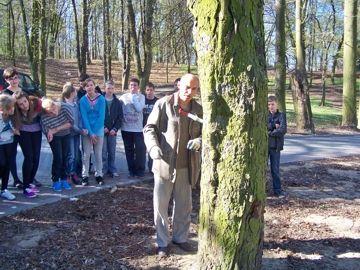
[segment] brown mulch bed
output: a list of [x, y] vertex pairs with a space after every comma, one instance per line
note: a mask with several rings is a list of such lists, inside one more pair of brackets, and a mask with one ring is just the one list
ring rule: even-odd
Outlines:
[[[0, 219], [0, 269], [188, 269], [195, 264], [196, 254], [185, 254], [173, 247], [171, 256], [160, 260], [155, 256], [152, 199], [152, 182], [146, 182], [140, 185], [105, 190], [81, 196], [78, 201], [64, 200]], [[360, 252], [360, 227], [358, 223], [360, 215], [360, 179], [356, 177], [360, 172], [360, 156], [317, 161], [292, 163], [282, 166], [283, 185], [287, 193], [285, 198], [273, 198], [269, 188], [266, 208], [263, 269], [360, 269], [360, 261], [358, 256]], [[191, 241], [196, 247], [197, 215], [199, 207], [199, 190], [194, 191], [194, 212], [192, 216]]]

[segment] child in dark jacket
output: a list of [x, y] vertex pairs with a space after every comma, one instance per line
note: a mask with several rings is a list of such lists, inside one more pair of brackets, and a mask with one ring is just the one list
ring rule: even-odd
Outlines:
[[103, 173], [107, 174], [111, 177], [115, 177], [118, 176], [117, 170], [115, 164], [116, 141], [117, 133], [121, 125], [123, 115], [122, 108], [122, 101], [119, 100], [114, 93], [115, 86], [113, 81], [107, 81], [105, 84], [105, 95], [106, 107], [105, 112], [104, 135], [104, 139], [102, 156], [103, 160]]

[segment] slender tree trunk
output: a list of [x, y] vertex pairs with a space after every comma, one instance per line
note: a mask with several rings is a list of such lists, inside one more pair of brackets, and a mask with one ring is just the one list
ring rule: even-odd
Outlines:
[[[124, 0], [121, 0], [121, 37], [122, 57], [122, 63], [123, 61], [122, 68], [122, 90], [124, 91], [129, 88], [128, 87], [128, 83], [130, 74], [130, 69], [131, 61], [130, 63], [131, 58], [130, 49], [130, 37], [128, 27], [126, 33], [127, 36], [125, 36], [125, 9]], [[127, 21], [129, 21], [128, 18]]]
[[32, 75], [33, 79], [36, 83], [40, 83], [38, 74], [39, 68], [39, 33], [40, 28], [41, 12], [41, 0], [35, 0], [33, 1], [32, 10], [32, 25], [31, 30], [30, 43], [32, 48], [33, 56], [33, 67], [34, 71]]
[[262, 256], [263, 218], [265, 199], [265, 187], [264, 183], [267, 154], [267, 133], [265, 128], [267, 107], [266, 67], [263, 22], [263, 1], [257, 0], [235, 1], [237, 0], [201, 1], [190, 0], [188, 4], [195, 18], [194, 37], [198, 54], [198, 65], [205, 122], [203, 128], [203, 155], [201, 183], [201, 206], [199, 218], [199, 269], [260, 269]]
[[23, 0], [19, 0], [20, 5], [21, 9], [22, 16], [24, 28], [26, 44], [29, 61], [30, 66], [31, 74], [35, 81], [35, 78], [38, 78], [37, 70], [35, 69], [34, 64], [33, 48], [31, 45], [31, 43], [29, 31], [29, 27], [26, 14], [27, 14], [25, 6]]
[[286, 84], [286, 64], [285, 60], [286, 54], [286, 48], [285, 25], [285, 18], [286, 0], [276, 0], [275, 4], [276, 16], [276, 37], [275, 52], [276, 56], [275, 63], [275, 95], [276, 95], [279, 107], [279, 110], [286, 113], [286, 94], [285, 90]]
[[298, 131], [315, 133], [315, 128], [312, 119], [312, 115], [308, 83], [307, 79], [307, 75], [305, 65], [305, 55], [303, 35], [303, 24], [302, 15], [303, 5], [302, 0], [296, 0], [296, 67], [295, 71], [292, 75], [291, 82], [292, 80], [292, 88], [294, 108], [296, 120], [296, 126]]
[[83, 0], [82, 2], [83, 4], [82, 9], [83, 7], [83, 12], [82, 35], [82, 43], [80, 51], [81, 70], [81, 74], [86, 74], [87, 72], [87, 56], [89, 49], [89, 38], [88, 31], [89, 13], [88, 0]]
[[354, 128], [353, 127], [357, 127], [356, 93], [356, 60], [357, 38], [357, 10], [358, 6], [357, 4], [358, 0], [346, 0], [344, 7], [344, 38], [343, 69], [343, 96], [342, 119], [342, 126]]
[[333, 61], [331, 73], [331, 79], [333, 86], [335, 83], [335, 76], [337, 64], [338, 60], [340, 56], [341, 49], [343, 45], [344, 37], [344, 35], [342, 35], [342, 37], [338, 44], [336, 52], [333, 57]]
[[73, 9], [74, 13], [75, 30], [76, 38], [76, 55], [78, 66], [78, 74], [79, 76], [83, 75], [82, 72], [83, 70], [81, 58], [80, 43], [80, 39], [79, 26], [77, 13], [76, 2], [75, 0], [72, 0]]
[[40, 44], [40, 84], [41, 88], [44, 92], [46, 95], [46, 66], [47, 46], [47, 24], [46, 11], [47, 7], [46, 0], [41, 0], [41, 13]]

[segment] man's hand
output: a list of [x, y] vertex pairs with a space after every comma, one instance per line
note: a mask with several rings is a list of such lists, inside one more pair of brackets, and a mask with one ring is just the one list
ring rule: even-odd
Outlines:
[[275, 126], [275, 127], [277, 130], [280, 126], [280, 124], [276, 123]]
[[197, 139], [190, 140], [188, 141], [187, 148], [188, 149], [192, 151], [199, 151], [201, 147], [201, 139], [199, 138], [195, 138]]
[[96, 144], [98, 141], [98, 137], [96, 135], [92, 135], [90, 136], [91, 142], [92, 144]]
[[110, 136], [116, 136], [116, 131], [112, 129], [109, 133]]
[[108, 127], [107, 129], [105, 126], [104, 131], [105, 134], [109, 133]]
[[20, 131], [18, 129], [14, 129], [14, 131], [13, 131], [15, 135], [20, 135]]
[[152, 147], [149, 153], [150, 157], [155, 160], [157, 159], [161, 159], [161, 158], [163, 154], [161, 149], [159, 148], [161, 147], [155, 146], [153, 147]]

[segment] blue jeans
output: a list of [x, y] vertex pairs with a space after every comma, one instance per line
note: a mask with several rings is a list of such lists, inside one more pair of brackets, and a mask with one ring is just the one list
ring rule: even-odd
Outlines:
[[103, 165], [103, 169], [102, 169], [104, 174], [109, 173], [111, 174], [116, 172], [117, 170], [115, 164], [116, 141], [116, 135], [114, 136], [105, 135], [104, 138], [102, 153]]
[[24, 131], [20, 131], [19, 143], [23, 153], [24, 159], [22, 167], [23, 181], [23, 186], [24, 190], [29, 187], [29, 186], [33, 181], [37, 172], [39, 164], [41, 149], [42, 135], [42, 131], [30, 132]]
[[81, 175], [81, 170], [82, 164], [81, 166], [82, 160], [81, 162], [80, 142], [80, 135], [71, 135], [69, 139], [70, 148], [69, 151], [69, 162], [68, 166], [70, 174], [74, 174]]
[[273, 190], [275, 194], [280, 194], [281, 192], [280, 170], [280, 151], [278, 151], [275, 149], [269, 149], [269, 151], [268, 155], [270, 159], [270, 166], [273, 183]]
[[146, 147], [144, 141], [143, 132], [133, 132], [121, 131], [125, 149], [126, 158], [130, 175], [137, 176], [143, 176], [145, 171], [146, 155]]
[[52, 171], [52, 179], [54, 182], [62, 179], [66, 179], [67, 175], [71, 174], [70, 173], [68, 166], [69, 162], [70, 139], [70, 135], [65, 135], [67, 136], [54, 136], [52, 141], [49, 143], [53, 154]]

